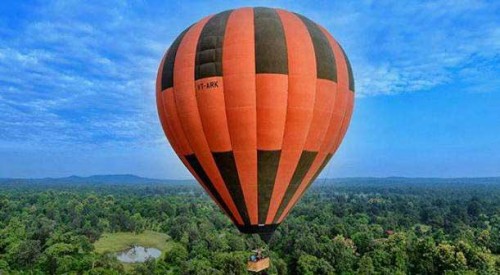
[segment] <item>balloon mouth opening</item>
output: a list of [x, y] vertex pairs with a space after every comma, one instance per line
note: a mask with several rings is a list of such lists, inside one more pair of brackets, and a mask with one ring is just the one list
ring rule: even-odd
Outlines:
[[238, 225], [238, 228], [241, 233], [248, 234], [258, 234], [263, 241], [268, 245], [275, 231], [279, 225], [280, 224], [268, 224], [266, 225]]

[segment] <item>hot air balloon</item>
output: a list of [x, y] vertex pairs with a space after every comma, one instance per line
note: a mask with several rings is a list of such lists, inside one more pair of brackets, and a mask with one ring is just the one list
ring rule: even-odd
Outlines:
[[351, 66], [343, 49], [327, 30], [302, 15], [283, 10], [259, 7], [234, 9], [203, 18], [183, 31], [175, 40], [165, 54], [159, 67], [156, 85], [157, 108], [163, 129], [173, 149], [186, 167], [242, 233], [258, 233], [265, 242], [269, 241], [277, 226], [281, 223], [328, 162], [339, 146], [348, 128], [354, 104], [354, 81]]

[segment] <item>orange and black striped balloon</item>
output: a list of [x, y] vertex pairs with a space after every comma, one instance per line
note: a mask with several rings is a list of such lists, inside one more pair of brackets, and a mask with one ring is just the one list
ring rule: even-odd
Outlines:
[[348, 128], [354, 104], [354, 83], [351, 67], [345, 53], [335, 39], [322, 27], [303, 16], [280, 9], [262, 8], [242, 8], [223, 12], [205, 18], [189, 27], [178, 36], [166, 53], [159, 67], [156, 90], [158, 111], [162, 125], [167, 137], [178, 156], [204, 188], [243, 233], [259, 233], [264, 239], [268, 239], [327, 163], [338, 148]]

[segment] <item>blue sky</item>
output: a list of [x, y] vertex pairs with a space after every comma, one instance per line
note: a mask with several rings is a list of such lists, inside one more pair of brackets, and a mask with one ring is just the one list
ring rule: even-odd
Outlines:
[[37, 177], [127, 173], [159, 178], [190, 178], [188, 174], [167, 143], [157, 118], [154, 96], [154, 85], [157, 67], [161, 57], [172, 41], [183, 29], [204, 16], [235, 7], [250, 6], [278, 7], [300, 13], [326, 27], [344, 47], [351, 60], [356, 80], [357, 94], [355, 110], [350, 128], [343, 144], [323, 175], [330, 177], [365, 176], [469, 177], [482, 176], [500, 176], [500, 13], [500, 1], [194, 1], [3, 1], [0, 5], [0, 177]]

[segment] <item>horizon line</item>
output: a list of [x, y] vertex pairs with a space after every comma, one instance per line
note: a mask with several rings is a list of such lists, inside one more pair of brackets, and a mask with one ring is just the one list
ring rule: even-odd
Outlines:
[[[160, 181], [187, 181], [185, 180], [194, 181], [198, 181], [194, 178], [180, 178], [176, 179], [170, 178], [158, 178], [141, 176], [134, 174], [96, 174], [92, 175], [86, 176], [73, 175], [57, 177], [36, 177], [32, 178], [28, 177], [0, 177], [0, 180], [42, 180], [55, 179], [53, 180], [72, 178], [80, 178], [82, 179], [96, 177], [134, 177], [140, 179]], [[318, 178], [314, 181], [317, 182], [323, 180], [346, 179], [483, 179], [500, 178], [500, 174], [496, 176], [463, 176], [451, 177], [429, 176], [417, 176], [413, 177], [409, 176], [358, 176], [338, 177]]]

